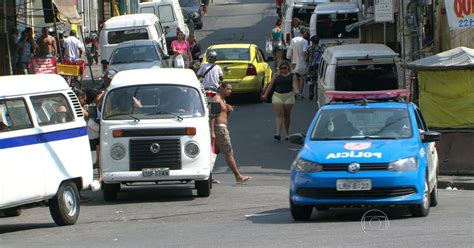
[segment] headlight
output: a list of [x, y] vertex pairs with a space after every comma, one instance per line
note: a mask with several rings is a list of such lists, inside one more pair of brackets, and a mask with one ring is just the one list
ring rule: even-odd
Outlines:
[[192, 141], [190, 141], [185, 145], [185, 149], [184, 150], [186, 155], [191, 158], [196, 158], [194, 157], [198, 156], [200, 151], [199, 146], [196, 142]]
[[418, 167], [418, 162], [416, 157], [411, 157], [409, 158], [401, 159], [397, 161], [390, 163], [388, 167], [388, 170], [393, 171], [403, 171], [416, 170]]
[[117, 71], [113, 70], [109, 70], [107, 74], [107, 76], [110, 80], [111, 79], [117, 74]]
[[320, 164], [308, 161], [303, 159], [297, 158], [293, 163], [297, 171], [300, 171], [308, 173], [322, 171], [322, 167]]
[[126, 150], [124, 146], [123, 145], [118, 143], [119, 144], [114, 144], [111, 149], [110, 153], [111, 157], [115, 160], [120, 160], [124, 158], [126, 154]]

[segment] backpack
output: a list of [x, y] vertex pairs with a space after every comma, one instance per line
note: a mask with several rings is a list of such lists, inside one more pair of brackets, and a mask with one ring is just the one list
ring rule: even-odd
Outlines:
[[319, 48], [314, 51], [313, 50], [312, 56], [312, 60], [310, 61], [310, 65], [313, 66], [318, 67], [321, 59], [322, 54], [322, 50]]

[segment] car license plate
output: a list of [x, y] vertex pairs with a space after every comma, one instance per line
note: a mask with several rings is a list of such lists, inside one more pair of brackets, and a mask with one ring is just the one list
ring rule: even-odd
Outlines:
[[338, 179], [337, 182], [337, 190], [340, 191], [356, 191], [371, 190], [372, 186], [371, 181], [370, 179]]
[[159, 177], [164, 176], [169, 176], [169, 168], [143, 168], [142, 170], [142, 174], [144, 177], [159, 176]]

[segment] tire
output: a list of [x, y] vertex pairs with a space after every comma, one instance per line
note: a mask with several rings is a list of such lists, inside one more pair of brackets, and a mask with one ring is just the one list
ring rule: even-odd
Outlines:
[[3, 211], [4, 215], [7, 217], [16, 217], [21, 215], [22, 210], [19, 208], [9, 208], [11, 209], [7, 209]]
[[430, 194], [427, 180], [425, 180], [425, 187], [424, 191], [423, 202], [420, 204], [412, 206], [410, 206], [410, 211], [413, 217], [424, 217], [428, 215], [429, 214], [430, 206]]
[[433, 190], [431, 191], [430, 196], [430, 206], [432, 207], [436, 207], [438, 204], [438, 186], [437, 188], [438, 180], [438, 175], [436, 175], [436, 179]]
[[313, 206], [295, 205], [290, 199], [290, 208], [293, 219], [297, 221], [306, 221], [310, 219], [311, 218], [312, 210]]
[[79, 216], [80, 210], [80, 196], [76, 184], [71, 181], [64, 181], [60, 186], [55, 197], [52, 198], [49, 203], [49, 207], [50, 213], [55, 223], [60, 226], [71, 225], [75, 224]]
[[195, 188], [197, 189], [197, 193], [199, 197], [207, 197], [210, 195], [211, 191], [212, 178], [210, 176], [208, 180], [195, 181]]
[[117, 194], [120, 189], [120, 184], [109, 184], [103, 183], [102, 186], [103, 195], [104, 201], [109, 202], [116, 201], [117, 199]]

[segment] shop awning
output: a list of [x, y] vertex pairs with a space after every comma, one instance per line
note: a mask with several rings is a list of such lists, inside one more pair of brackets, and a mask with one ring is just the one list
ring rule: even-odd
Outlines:
[[53, 4], [57, 7], [58, 11], [57, 15], [59, 19], [66, 21], [73, 24], [80, 24], [82, 19], [77, 10], [77, 1], [69, 0], [52, 0]]
[[435, 55], [410, 62], [406, 66], [406, 68], [410, 69], [426, 71], [440, 71], [455, 70], [474, 69], [474, 49], [469, 48], [465, 47], [459, 47], [452, 49]]

